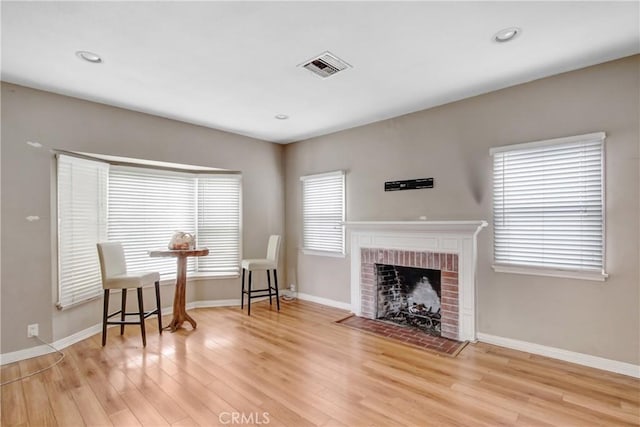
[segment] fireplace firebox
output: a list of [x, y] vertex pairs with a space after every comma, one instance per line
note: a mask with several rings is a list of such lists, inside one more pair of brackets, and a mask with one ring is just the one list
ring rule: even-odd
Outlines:
[[404, 326], [416, 328], [433, 336], [441, 336], [442, 315], [441, 310], [441, 270], [381, 264], [375, 264], [377, 289], [376, 318]]
[[[432, 323], [431, 332], [450, 339], [459, 340], [458, 261], [458, 254], [452, 254], [416, 251], [361, 248], [361, 316], [371, 319], [378, 319], [385, 315], [390, 315], [386, 320], [393, 320], [397, 323], [405, 322], [406, 325], [425, 323]], [[411, 301], [398, 297], [394, 302], [383, 303], [384, 299], [378, 294], [378, 269], [384, 270], [384, 277], [400, 277], [400, 281], [415, 282], [392, 286], [386, 293], [391, 295], [395, 291], [400, 296], [404, 293], [413, 296]], [[428, 299], [424, 296], [429, 292], [424, 285], [417, 295], [411, 295], [421, 280], [428, 280], [432, 289], [441, 288], [435, 292], [439, 300], [439, 310], [433, 298]], [[401, 312], [381, 314], [377, 311], [379, 302], [387, 305], [394, 308], [404, 304], [411, 315]], [[421, 300], [414, 300], [420, 296]]]

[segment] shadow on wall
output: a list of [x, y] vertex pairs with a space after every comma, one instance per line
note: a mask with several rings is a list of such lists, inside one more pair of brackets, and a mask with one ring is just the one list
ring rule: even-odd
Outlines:
[[479, 160], [469, 155], [471, 153], [466, 153], [466, 155], [461, 152], [464, 167], [462, 168], [462, 172], [465, 178], [467, 185], [474, 200], [478, 205], [482, 202], [484, 195], [483, 189], [485, 177], [482, 172], [487, 163], [477, 161]]

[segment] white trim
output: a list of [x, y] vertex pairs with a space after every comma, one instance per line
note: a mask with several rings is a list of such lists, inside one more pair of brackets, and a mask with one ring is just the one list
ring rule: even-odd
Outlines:
[[302, 300], [316, 303], [340, 309], [351, 311], [351, 304], [349, 303], [333, 300], [308, 294], [302, 293], [297, 293], [298, 299]]
[[314, 174], [302, 176], [300, 176], [300, 181], [304, 181], [311, 178], [317, 178], [333, 176], [343, 176], [344, 178], [345, 172], [344, 170], [336, 170], [336, 171]]
[[301, 249], [301, 252], [305, 255], [322, 256], [340, 258], [345, 258], [347, 254], [339, 252], [322, 251], [305, 249]]
[[[8, 353], [0, 354], [0, 366], [11, 363], [47, 354], [52, 352], [51, 347], [44, 345], [37, 346]], [[56, 349], [61, 350], [96, 334], [101, 333], [102, 329], [102, 322], [97, 324], [56, 341], [51, 344]], [[227, 300], [219, 300], [197, 301], [185, 304], [187, 309], [212, 307], [240, 306], [240, 299], [229, 299]], [[162, 307], [162, 312], [163, 316], [173, 314], [173, 306]], [[256, 302], [264, 298], [255, 298]], [[155, 318], [158, 316], [154, 315], [148, 318]], [[118, 325], [110, 325], [109, 328], [111, 328]]]
[[53, 150], [57, 153], [97, 161], [101, 161], [109, 164], [151, 168], [176, 171], [180, 172], [205, 174], [210, 173], [219, 174], [239, 174], [242, 172], [218, 168], [214, 168], [202, 166], [159, 161], [144, 159], [116, 156], [102, 154], [60, 150]]
[[213, 300], [195, 301], [187, 304], [186, 307], [187, 309], [202, 308], [223, 307], [227, 307], [240, 306], [241, 300], [239, 299], [229, 299], [225, 300]]
[[445, 231], [475, 231], [488, 225], [487, 221], [483, 220], [442, 220], [434, 221], [420, 220], [418, 221], [347, 221], [343, 223], [351, 229], [382, 229], [387, 230], [391, 229], [414, 230]]
[[596, 281], [600, 281], [604, 282], [608, 277], [608, 273], [596, 272], [592, 272], [572, 270], [547, 269], [524, 266], [518, 266], [496, 265], [498, 264], [492, 266], [495, 272], [543, 276], [552, 277], [567, 278]]
[[[215, 280], [221, 280], [236, 279], [240, 278], [240, 273], [230, 274], [213, 275], [209, 272], [203, 272], [199, 273], [194, 271], [192, 274], [191, 272], [187, 278], [188, 282], [192, 281]], [[172, 280], [171, 284], [175, 285], [175, 280], [176, 282], [175, 276]]]
[[546, 140], [535, 141], [494, 147], [490, 148], [490, 155], [500, 152], [506, 152], [516, 150], [534, 148], [566, 143], [581, 142], [604, 141], [606, 136], [605, 132], [597, 132], [588, 134], [558, 138]]
[[[49, 346], [45, 345], [40, 345], [38, 346], [3, 354], [0, 354], [0, 365], [3, 365], [31, 358], [51, 353], [53, 352]], [[102, 331], [102, 323], [100, 323], [80, 331], [56, 341], [51, 344], [54, 348], [60, 350], [90, 337]]]
[[[102, 324], [101, 322], [97, 324], [90, 327], [58, 340], [53, 343], [52, 346], [59, 350], [60, 350], [90, 337], [102, 331]], [[118, 326], [116, 325], [109, 325], [112, 326]]]
[[478, 332], [477, 335], [478, 340], [485, 343], [499, 346], [557, 359], [581, 365], [603, 370], [633, 377], [640, 378], [640, 365], [636, 365], [628, 363], [600, 357], [542, 345]]
[[45, 345], [40, 345], [38, 346], [3, 354], [0, 354], [0, 365], [3, 365], [27, 359], [44, 355], [53, 352], [51, 348]]
[[[637, 378], [640, 378], [640, 366], [590, 355], [518, 340], [477, 332], [477, 339], [481, 342], [548, 357]], [[0, 365], [7, 364], [47, 354], [52, 352], [51, 348], [45, 345], [37, 346], [0, 355]], [[56, 349], [60, 350], [92, 336], [100, 332], [103, 324], [100, 323], [56, 341], [51, 345]], [[351, 304], [302, 293], [297, 293], [298, 299], [346, 310], [351, 310]], [[187, 304], [187, 309], [198, 308], [236, 306], [240, 304], [240, 299], [230, 299], [228, 300], [218, 300], [198, 301]], [[172, 307], [163, 308], [163, 315], [172, 314]]]

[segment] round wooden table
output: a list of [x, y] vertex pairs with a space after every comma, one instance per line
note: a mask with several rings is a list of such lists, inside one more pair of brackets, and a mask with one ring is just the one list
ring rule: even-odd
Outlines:
[[173, 332], [180, 328], [184, 321], [188, 321], [194, 330], [197, 325], [196, 321], [186, 313], [186, 280], [187, 258], [193, 256], [205, 256], [209, 254], [209, 248], [197, 248], [186, 250], [172, 250], [166, 249], [149, 251], [149, 257], [177, 257], [177, 273], [175, 293], [173, 305], [173, 318], [169, 325], [162, 329], [168, 329]]

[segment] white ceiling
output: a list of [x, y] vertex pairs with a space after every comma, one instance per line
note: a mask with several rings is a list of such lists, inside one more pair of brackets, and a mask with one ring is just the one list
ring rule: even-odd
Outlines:
[[[536, 79], [640, 52], [640, 5], [636, 2], [251, 2], [2, 2], [2, 80], [272, 141], [286, 143], [366, 124]], [[354, 67], [324, 80], [297, 65], [328, 50]], [[500, 29], [512, 26], [522, 27], [522, 34], [510, 43], [495, 43], [491, 37]], [[90, 64], [75, 57], [76, 50], [93, 51], [103, 56], [104, 64]], [[275, 114], [288, 114], [290, 120], [275, 120]]]

